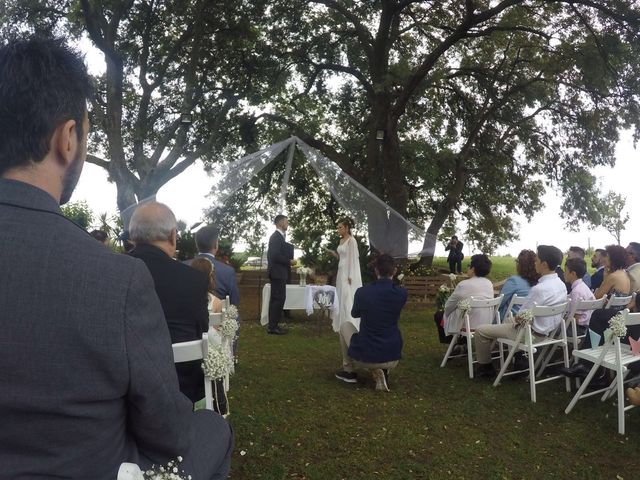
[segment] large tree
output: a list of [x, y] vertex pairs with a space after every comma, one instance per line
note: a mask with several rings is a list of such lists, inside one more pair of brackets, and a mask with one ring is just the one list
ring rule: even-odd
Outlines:
[[104, 72], [96, 77], [96, 94], [91, 105], [92, 139], [88, 161], [104, 168], [117, 186], [117, 205], [121, 211], [139, 200], [153, 195], [165, 184], [199, 159], [209, 163], [225, 153], [225, 148], [234, 149], [240, 135], [238, 118], [250, 99], [268, 97], [273, 86], [267, 74], [275, 63], [270, 53], [261, 47], [255, 25], [263, 16], [266, 1], [245, 2], [240, 0], [183, 2], [175, 0], [46, 0], [6, 1], [5, 13], [9, 21], [4, 30], [5, 35], [16, 34], [23, 30], [87, 37], [104, 58]]
[[346, 0], [273, 1], [271, 27], [263, 32], [280, 52], [289, 75], [286, 90], [278, 99], [271, 99], [267, 111], [255, 118], [254, 138], [267, 140], [286, 131], [300, 136], [406, 217], [427, 224], [431, 235], [462, 221], [467, 237], [486, 250], [515, 237], [514, 214], [530, 216], [539, 209], [545, 186], [553, 185], [565, 195], [564, 212], [581, 221], [592, 219], [598, 210], [588, 203], [592, 166], [612, 163], [619, 129], [638, 126], [638, 57], [639, 7], [632, 1], [559, 0], [447, 1], [394, 0], [362, 2]]

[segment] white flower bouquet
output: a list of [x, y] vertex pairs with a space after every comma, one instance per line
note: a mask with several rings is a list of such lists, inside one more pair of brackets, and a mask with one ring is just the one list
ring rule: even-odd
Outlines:
[[207, 356], [203, 361], [202, 368], [205, 376], [215, 380], [223, 379], [231, 372], [233, 365], [233, 359], [229, 356], [228, 352], [224, 350], [222, 346], [210, 347]]
[[184, 474], [186, 473], [178, 468], [178, 464], [182, 462], [183, 458], [179, 455], [176, 460], [171, 460], [167, 465], [155, 467], [155, 465], [150, 469], [145, 471], [142, 478], [146, 480], [191, 480], [193, 476]]
[[615, 336], [622, 337], [626, 335], [627, 328], [625, 324], [625, 318], [623, 313], [619, 312], [608, 321], [609, 327], [607, 330], [608, 331]]
[[465, 312], [471, 308], [470, 305], [470, 299], [466, 298], [458, 302], [457, 308], [464, 314]]
[[301, 266], [297, 268], [296, 272], [298, 275], [305, 276], [309, 275], [312, 273], [312, 269], [308, 268], [310, 267], [303, 266]]
[[531, 324], [534, 320], [534, 316], [531, 310], [527, 309], [525, 310], [520, 310], [514, 318], [515, 327], [519, 329]]
[[223, 320], [220, 327], [220, 331], [222, 335], [231, 339], [235, 339], [238, 328], [238, 324], [237, 321], [238, 311], [236, 306], [231, 305], [223, 310]]

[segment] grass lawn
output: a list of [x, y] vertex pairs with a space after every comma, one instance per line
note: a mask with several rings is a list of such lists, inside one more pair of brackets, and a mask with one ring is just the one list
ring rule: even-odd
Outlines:
[[425, 304], [411, 304], [403, 312], [401, 324], [405, 344], [402, 363], [390, 375], [390, 393], [374, 392], [372, 380], [364, 373], [356, 386], [343, 383], [332, 376], [341, 366], [337, 335], [332, 332], [327, 319], [295, 311], [288, 325], [290, 332], [285, 336], [269, 336], [257, 323], [257, 304], [251, 295], [243, 293], [241, 311], [243, 322], [238, 348], [239, 364], [232, 379], [230, 392], [231, 421], [236, 433], [236, 445], [232, 466], [231, 479], [441, 479], [541, 479], [545, 478], [626, 479], [638, 478], [636, 456], [639, 446], [640, 410], [627, 412], [627, 436], [617, 435], [616, 410], [612, 403], [593, 398], [582, 400], [569, 416], [563, 412], [571, 397], [559, 380], [538, 386], [538, 404], [530, 403], [528, 384], [525, 379], [507, 380], [496, 389], [488, 381], [468, 380], [465, 360], [452, 360], [445, 369], [438, 367], [446, 347], [438, 343], [433, 317], [433, 308]]

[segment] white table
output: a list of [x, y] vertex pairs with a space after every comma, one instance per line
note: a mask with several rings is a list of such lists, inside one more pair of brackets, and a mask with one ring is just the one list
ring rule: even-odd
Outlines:
[[[313, 294], [315, 288], [321, 288], [325, 291], [333, 292], [334, 303], [329, 308], [331, 312], [331, 317], [334, 321], [339, 315], [339, 309], [337, 293], [335, 287], [331, 286], [318, 286], [310, 285], [302, 286], [286, 284], [286, 297], [284, 307], [285, 310], [307, 310], [308, 314], [311, 314], [307, 307], [307, 295]], [[270, 282], [264, 285], [262, 293], [261, 325], [265, 326], [268, 325], [268, 316], [271, 287]], [[322, 307], [315, 300], [313, 303], [313, 309], [321, 309]]]

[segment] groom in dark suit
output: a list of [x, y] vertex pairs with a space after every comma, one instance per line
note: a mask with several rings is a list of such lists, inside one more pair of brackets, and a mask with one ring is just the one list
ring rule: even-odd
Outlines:
[[269, 308], [269, 320], [267, 332], [270, 334], [282, 335], [288, 332], [281, 328], [278, 324], [281, 318], [286, 297], [286, 284], [289, 277], [294, 254], [294, 246], [286, 241], [286, 232], [288, 228], [288, 218], [283, 215], [277, 215], [274, 220], [276, 230], [271, 236], [269, 240], [267, 256], [268, 260], [268, 274], [271, 286], [271, 290]]
[[230, 426], [221, 416], [209, 411], [192, 412], [192, 403], [179, 392], [168, 329], [149, 272], [141, 261], [110, 251], [62, 215], [59, 205], [68, 201], [80, 176], [86, 155], [89, 122], [86, 108], [92, 88], [81, 57], [57, 40], [36, 39], [28, 41], [11, 41], [0, 48], [0, 230], [2, 286], [0, 300], [0, 478], [52, 478], [114, 480], [122, 462], [136, 462], [144, 469], [183, 456], [180, 468], [196, 479], [222, 479], [228, 476], [233, 441]]

